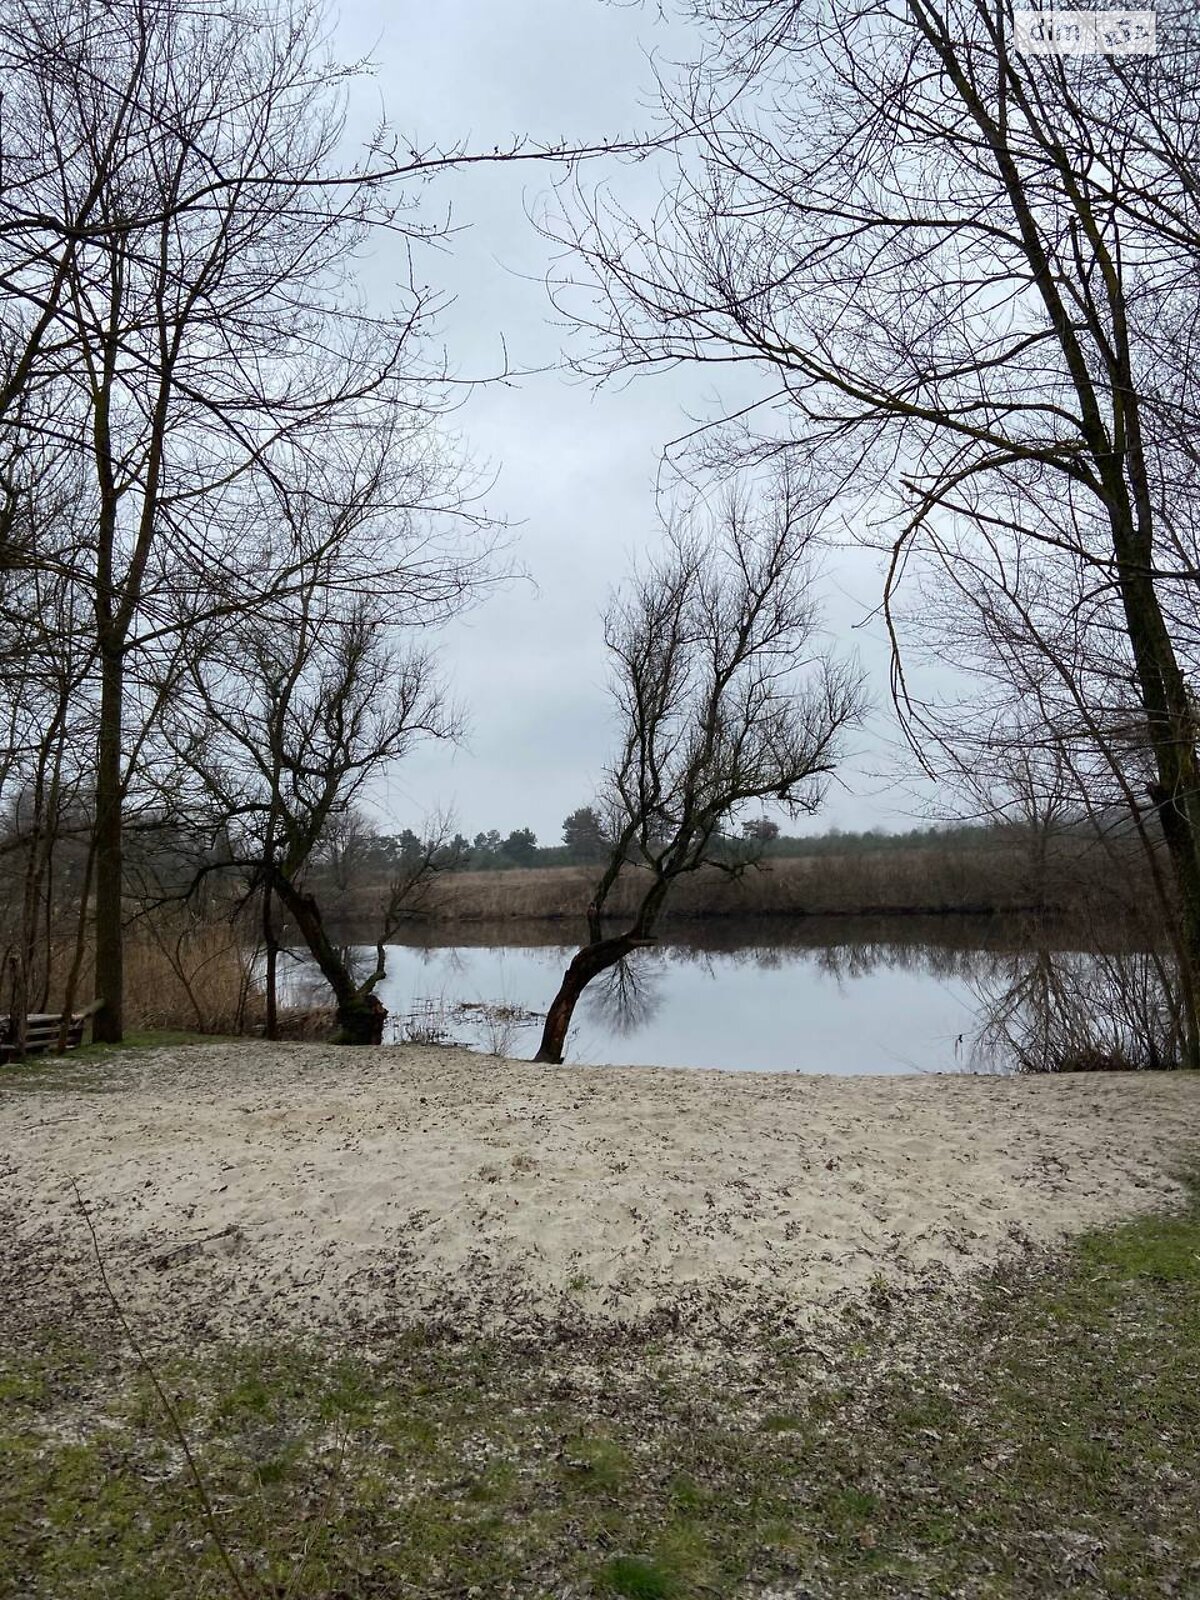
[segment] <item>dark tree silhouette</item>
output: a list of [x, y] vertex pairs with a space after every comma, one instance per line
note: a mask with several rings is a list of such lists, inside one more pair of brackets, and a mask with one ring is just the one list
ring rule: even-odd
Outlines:
[[[863, 698], [858, 670], [819, 653], [810, 560], [817, 519], [803, 505], [786, 474], [757, 508], [732, 495], [712, 520], [695, 516], [668, 530], [665, 553], [648, 563], [606, 615], [605, 638], [612, 661], [612, 689], [621, 728], [619, 753], [608, 774], [605, 801], [614, 835], [610, 855], [588, 909], [588, 941], [571, 962], [548, 1012], [536, 1061], [560, 1063], [575, 1004], [593, 978], [654, 941], [657, 922], [676, 879], [705, 865], [744, 871], [748, 855], [731, 867], [720, 845], [722, 826], [748, 805], [770, 799], [792, 815], [815, 810], [841, 753], [845, 734], [862, 716]], [[626, 873], [636, 873], [645, 884], [636, 912], [620, 932], [605, 936], [602, 916], [614, 885]]]
[[563, 820], [562, 838], [574, 861], [589, 863], [604, 859], [608, 851], [610, 842], [600, 815], [593, 805], [578, 808]]

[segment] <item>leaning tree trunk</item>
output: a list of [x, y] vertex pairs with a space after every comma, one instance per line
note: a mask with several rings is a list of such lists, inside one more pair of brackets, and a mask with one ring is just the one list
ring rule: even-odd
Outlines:
[[602, 972], [614, 966], [633, 950], [654, 943], [653, 938], [636, 936], [631, 933], [589, 943], [577, 953], [564, 974], [561, 986], [547, 1013], [540, 1047], [533, 1060], [538, 1063], [561, 1064], [565, 1042], [576, 1004], [587, 985]]
[[340, 1031], [339, 1043], [349, 1045], [382, 1045], [384, 1024], [388, 1015], [387, 1009], [373, 992], [364, 996], [358, 995], [347, 1005], [338, 1004], [337, 1015]]
[[348, 1045], [382, 1045], [383, 1031], [388, 1012], [371, 987], [356, 984], [343, 956], [328, 937], [316, 900], [312, 895], [298, 889], [285, 874], [276, 869], [271, 874], [276, 894], [295, 919], [298, 927], [319, 968], [333, 990], [336, 1002], [336, 1014], [340, 1032], [337, 1042]]
[[633, 950], [653, 945], [656, 941], [653, 931], [671, 886], [672, 875], [658, 875], [644, 895], [632, 923], [625, 933], [605, 939], [601, 935], [604, 901], [618, 878], [629, 840], [627, 834], [618, 844], [587, 911], [589, 942], [578, 952], [565, 972], [560, 988], [547, 1013], [539, 1049], [533, 1062], [561, 1065], [566, 1038], [576, 1005], [586, 986], [602, 972], [616, 965]]

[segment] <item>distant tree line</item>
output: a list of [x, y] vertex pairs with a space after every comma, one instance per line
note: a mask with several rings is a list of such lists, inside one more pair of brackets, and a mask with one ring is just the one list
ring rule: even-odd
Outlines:
[[[738, 832], [717, 832], [709, 845], [713, 857], [727, 864], [803, 858], [837, 857], [930, 850], [983, 850], [1008, 846], [1028, 829], [1012, 822], [940, 823], [900, 831], [832, 829], [813, 835], [785, 835], [774, 820], [764, 817], [745, 821]], [[503, 836], [497, 829], [477, 832], [472, 839], [458, 831], [444, 840], [434, 855], [437, 871], [450, 873], [525, 870], [596, 864], [605, 861], [613, 846], [597, 808], [582, 805], [563, 821], [561, 844], [540, 844], [533, 828], [518, 828]], [[409, 827], [396, 834], [384, 832], [360, 815], [354, 821], [355, 839], [348, 849], [343, 837], [325, 839], [318, 851], [314, 866], [319, 879], [333, 878], [340, 889], [386, 879], [399, 869], [423, 858], [429, 843]], [[1090, 839], [1093, 825], [1085, 816], [1063, 824], [1062, 831]]]

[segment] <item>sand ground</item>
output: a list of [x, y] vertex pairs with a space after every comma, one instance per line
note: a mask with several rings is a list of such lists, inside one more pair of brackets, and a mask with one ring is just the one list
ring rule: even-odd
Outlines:
[[684, 1330], [760, 1312], [800, 1318], [874, 1282], [936, 1282], [1117, 1217], [1176, 1202], [1181, 1172], [1200, 1165], [1200, 1077], [1183, 1075], [1077, 1075], [1045, 1078], [792, 1076], [649, 1069], [533, 1067], [452, 1050], [403, 1047], [374, 1051], [250, 1042], [137, 1053], [92, 1067], [98, 1092], [37, 1086], [36, 1079], [0, 1091], [0, 1295], [10, 1310], [32, 1297], [79, 1306], [98, 1297], [98, 1272], [71, 1180], [88, 1206], [113, 1284], [124, 1303], [154, 1327], [185, 1334], [236, 1333], [273, 1326], [394, 1326], [447, 1317], [470, 1328], [508, 1330], [578, 1318], [667, 1318]]

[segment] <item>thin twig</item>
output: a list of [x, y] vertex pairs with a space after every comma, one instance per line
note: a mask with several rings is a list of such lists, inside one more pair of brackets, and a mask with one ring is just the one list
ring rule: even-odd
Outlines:
[[208, 1243], [231, 1237], [240, 1236], [241, 1231], [237, 1224], [231, 1224], [220, 1230], [185, 1241], [171, 1248], [151, 1255], [151, 1263], [157, 1270], [164, 1270], [176, 1258], [198, 1252]]
[[131, 1326], [110, 1283], [95, 1228], [88, 1208], [82, 1197], [76, 1178], [72, 1175], [70, 1181], [77, 1203], [88, 1229], [103, 1286], [126, 1338], [133, 1350], [142, 1369], [149, 1379], [162, 1405], [186, 1460], [202, 1510], [206, 1526], [240, 1600], [252, 1600], [242, 1578], [234, 1564], [217, 1525], [215, 1514], [203, 1479], [191, 1450], [187, 1436], [175, 1406], [164, 1388]]
[[281, 1600], [291, 1600], [298, 1592], [311, 1560], [313, 1547], [320, 1532], [329, 1525], [334, 1497], [342, 1482], [350, 1434], [349, 1426], [345, 1424], [326, 1495], [319, 1515], [314, 1526], [305, 1540], [303, 1548], [293, 1567], [291, 1574]]

